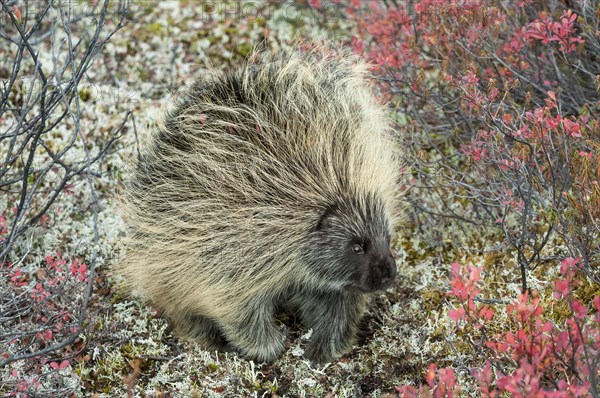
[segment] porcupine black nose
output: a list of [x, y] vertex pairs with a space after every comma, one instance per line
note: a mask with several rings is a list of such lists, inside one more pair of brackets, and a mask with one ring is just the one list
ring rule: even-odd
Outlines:
[[383, 258], [380, 264], [381, 282], [381, 287], [384, 288], [388, 287], [394, 279], [397, 271], [396, 262], [394, 258], [391, 253], [384, 258]]
[[372, 291], [383, 290], [390, 286], [396, 275], [396, 261], [390, 253], [373, 258], [361, 279], [361, 286], [366, 291]]

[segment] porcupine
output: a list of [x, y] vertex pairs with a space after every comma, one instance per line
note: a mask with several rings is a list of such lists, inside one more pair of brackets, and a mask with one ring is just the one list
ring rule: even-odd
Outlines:
[[350, 349], [370, 292], [388, 288], [396, 274], [396, 264], [390, 249], [390, 235], [397, 220], [399, 165], [385, 107], [376, 98], [366, 75], [368, 67], [351, 55], [325, 56], [297, 51], [276, 55], [269, 53], [255, 53], [241, 69], [215, 73], [189, 86], [150, 134], [149, 141], [133, 168], [124, 190], [124, 214], [133, 231], [120, 269], [132, 287], [141, 289], [149, 301], [161, 308], [180, 334], [214, 348], [232, 348], [253, 359], [269, 362], [284, 352], [284, 336], [273, 315], [281, 309], [294, 312], [313, 333], [304, 355], [318, 362], [329, 361]]

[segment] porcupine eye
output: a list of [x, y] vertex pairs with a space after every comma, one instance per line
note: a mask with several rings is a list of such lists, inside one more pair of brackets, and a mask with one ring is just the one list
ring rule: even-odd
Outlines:
[[355, 243], [353, 244], [352, 245], [352, 249], [353, 253], [357, 255], [361, 255], [365, 254], [365, 250], [362, 245]]

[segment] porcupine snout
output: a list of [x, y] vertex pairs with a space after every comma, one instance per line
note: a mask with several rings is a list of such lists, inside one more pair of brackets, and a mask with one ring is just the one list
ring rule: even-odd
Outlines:
[[367, 269], [363, 276], [361, 283], [364, 290], [371, 291], [383, 290], [390, 286], [396, 275], [396, 262], [390, 251], [387, 251], [387, 253], [372, 257]]

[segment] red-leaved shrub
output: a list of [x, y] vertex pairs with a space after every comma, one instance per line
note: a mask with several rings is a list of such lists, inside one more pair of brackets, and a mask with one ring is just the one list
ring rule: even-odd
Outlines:
[[[496, 397], [505, 392], [514, 397], [582, 397], [597, 396], [598, 362], [600, 358], [600, 296], [596, 296], [589, 308], [573, 296], [573, 289], [577, 284], [576, 273], [581, 265], [581, 259], [567, 258], [561, 262], [561, 278], [555, 282], [554, 294], [550, 299], [550, 307], [566, 301], [568, 310], [565, 320], [550, 319], [545, 315], [544, 306], [537, 292], [521, 294], [506, 307], [506, 319], [501, 320], [506, 329], [494, 335], [490, 322], [498, 315], [486, 304], [474, 302], [481, 289], [479, 289], [481, 269], [473, 266], [463, 267], [456, 263], [452, 264], [450, 296], [457, 305], [447, 313], [456, 323], [457, 332], [479, 337], [480, 342], [472, 351], [479, 353], [481, 365], [470, 369], [469, 376], [473, 378], [479, 386], [479, 394], [484, 397]], [[451, 397], [459, 391], [454, 370], [431, 364], [426, 376], [427, 384], [418, 389], [412, 386], [397, 387], [402, 396], [411, 397], [424, 396]]]

